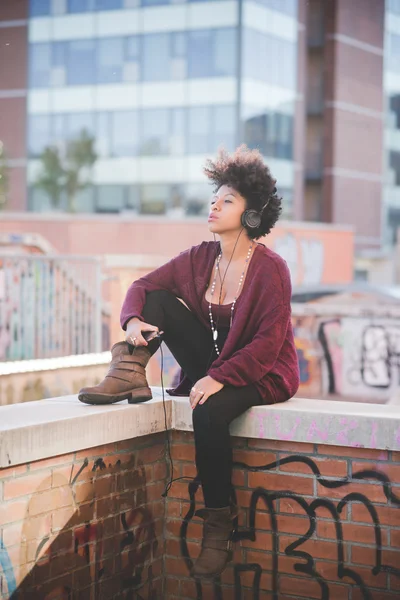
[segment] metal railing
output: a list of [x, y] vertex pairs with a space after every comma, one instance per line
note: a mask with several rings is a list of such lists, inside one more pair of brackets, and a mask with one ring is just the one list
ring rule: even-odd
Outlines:
[[100, 259], [88, 257], [64, 255], [12, 255], [0, 252], [0, 361], [45, 358], [97, 352], [102, 352], [102, 271]]

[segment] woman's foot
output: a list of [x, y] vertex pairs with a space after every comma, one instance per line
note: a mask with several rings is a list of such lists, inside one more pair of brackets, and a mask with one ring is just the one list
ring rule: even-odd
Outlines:
[[192, 567], [191, 576], [198, 578], [213, 578], [221, 574], [232, 557], [232, 538], [234, 530], [232, 521], [238, 514], [236, 507], [229, 506], [221, 508], [206, 508], [196, 511], [195, 515], [204, 519], [202, 548], [199, 556]]
[[103, 381], [96, 386], [83, 388], [79, 392], [78, 397], [81, 402], [92, 404], [106, 404], [113, 403], [127, 399], [129, 403], [137, 403], [146, 401], [152, 399], [152, 394], [146, 378], [145, 368], [151, 356], [149, 350], [144, 346], [133, 347], [129, 346], [127, 342], [119, 342], [114, 344], [111, 350], [112, 358], [108, 372]]

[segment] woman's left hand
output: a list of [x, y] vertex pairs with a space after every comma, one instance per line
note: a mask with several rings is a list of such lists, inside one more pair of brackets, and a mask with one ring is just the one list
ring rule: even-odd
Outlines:
[[192, 388], [190, 394], [190, 402], [193, 410], [199, 402], [199, 404], [204, 404], [210, 396], [216, 393], [222, 389], [225, 385], [218, 382], [212, 378], [207, 376], [199, 380], [198, 380]]

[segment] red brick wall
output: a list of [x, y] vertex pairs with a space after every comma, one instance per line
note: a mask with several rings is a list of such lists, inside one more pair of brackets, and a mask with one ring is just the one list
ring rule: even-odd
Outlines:
[[[188, 481], [174, 483], [167, 500], [166, 553], [166, 599], [204, 599], [287, 600], [291, 599], [356, 600], [394, 600], [400, 598], [400, 453], [382, 451], [263, 440], [248, 440], [235, 438], [234, 443], [234, 459], [249, 466], [234, 469], [235, 490], [241, 511], [239, 519], [239, 540], [235, 545], [234, 560], [221, 577], [221, 583], [196, 585], [188, 574], [188, 567], [199, 551], [202, 532], [200, 519], [186, 517], [189, 510], [202, 506], [201, 490], [191, 483], [193, 499], [189, 501]], [[191, 433], [174, 433], [173, 452], [176, 475], [194, 476], [194, 450]], [[182, 534], [181, 527], [184, 520], [188, 522], [187, 534]], [[255, 528], [251, 528], [251, 513], [255, 520]], [[344, 479], [346, 484], [333, 484]]]
[[101, 600], [129, 598], [155, 600], [162, 597], [164, 500], [161, 495], [164, 490], [166, 474], [164, 433], [126, 441], [6, 469], [0, 470], [0, 598], [9, 598], [11, 592], [17, 588], [22, 599], [47, 600], [64, 599]]

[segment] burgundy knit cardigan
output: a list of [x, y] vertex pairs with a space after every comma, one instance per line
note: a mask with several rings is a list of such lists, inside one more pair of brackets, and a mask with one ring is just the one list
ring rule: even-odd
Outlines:
[[[263, 244], [257, 243], [250, 261], [242, 289], [235, 306], [232, 325], [222, 350], [207, 372], [209, 376], [226, 386], [240, 387], [254, 383], [266, 404], [286, 401], [295, 394], [299, 385], [299, 369], [291, 320], [291, 285], [288, 267], [282, 258]], [[203, 324], [211, 330], [210, 323], [205, 319], [201, 306], [201, 300], [207, 289], [219, 247], [219, 242], [204, 242], [181, 253], [162, 266], [132, 283], [129, 288], [121, 310], [120, 322], [124, 331], [130, 318], [137, 317], [143, 321], [141, 314], [147, 293], [156, 290], [167, 290], [182, 299]], [[175, 389], [167, 390], [170, 395], [187, 396], [193, 383], [181, 372], [181, 381]]]

